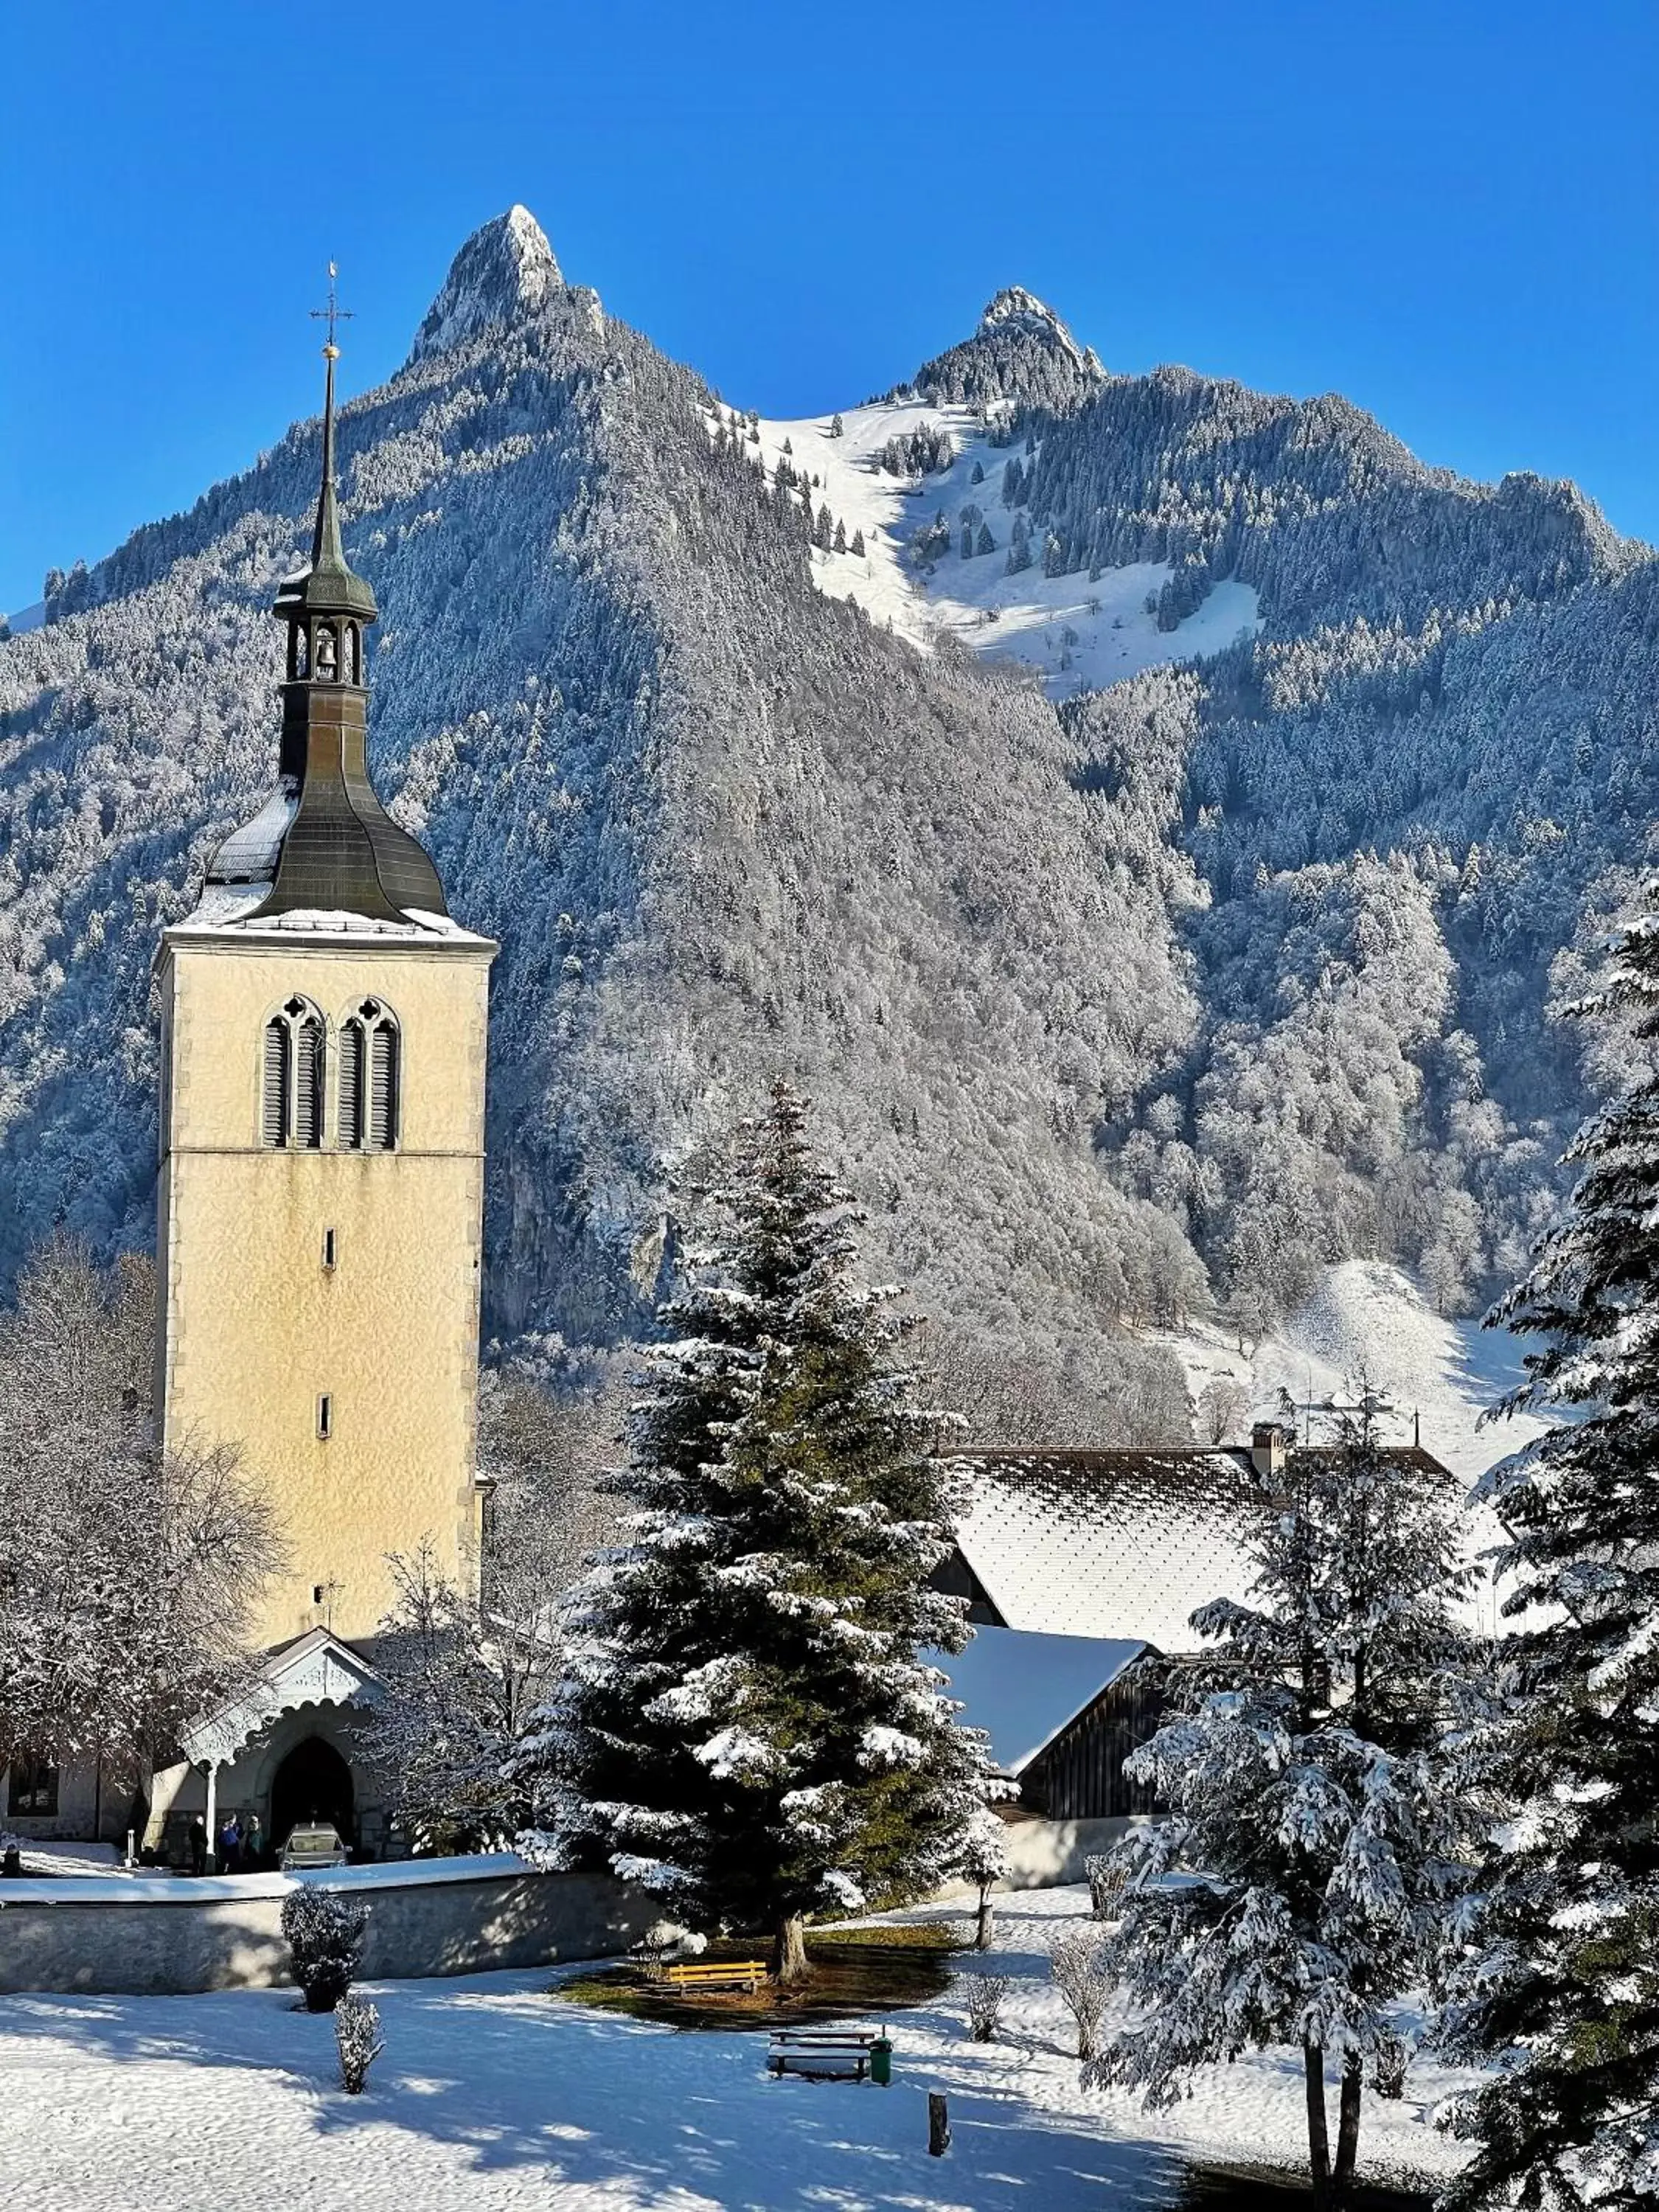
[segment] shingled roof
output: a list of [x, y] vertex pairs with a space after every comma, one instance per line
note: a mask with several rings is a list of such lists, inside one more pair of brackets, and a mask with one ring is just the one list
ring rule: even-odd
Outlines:
[[[1133, 1450], [1038, 1450], [969, 1452], [969, 1502], [957, 1521], [957, 1543], [984, 1609], [1009, 1627], [1051, 1634], [1133, 1640], [1173, 1655], [1200, 1647], [1188, 1621], [1194, 1609], [1219, 1596], [1248, 1602], [1254, 1577], [1252, 1532], [1265, 1505], [1247, 1447]], [[1431, 1455], [1412, 1448], [1391, 1455], [1437, 1468]]]

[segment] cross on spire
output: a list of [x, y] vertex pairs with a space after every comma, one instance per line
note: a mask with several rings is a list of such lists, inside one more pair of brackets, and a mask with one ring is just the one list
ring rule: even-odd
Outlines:
[[331, 362], [338, 357], [339, 349], [336, 342], [336, 327], [338, 321], [354, 319], [354, 312], [338, 309], [336, 286], [337, 266], [331, 259], [328, 265], [329, 288], [327, 306], [324, 308], [310, 311], [312, 319], [326, 320], [327, 327], [327, 340], [324, 349], [325, 356]]

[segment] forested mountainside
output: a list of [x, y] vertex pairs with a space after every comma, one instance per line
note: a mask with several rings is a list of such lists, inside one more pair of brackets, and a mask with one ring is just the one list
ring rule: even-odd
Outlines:
[[[1173, 1364], [1123, 1333], [1215, 1299], [1253, 1321], [1297, 1296], [1322, 1263], [1352, 1255], [1395, 1258], [1451, 1308], [1480, 1297], [1548, 1201], [1552, 1158], [1583, 1096], [1574, 1043], [1544, 1018], [1552, 964], [1626, 895], [1653, 813], [1654, 572], [1571, 489], [1507, 478], [1495, 491], [1413, 461], [1336, 400], [1300, 405], [1173, 372], [1117, 377], [1078, 345], [1041, 303], [1012, 291], [911, 381], [1012, 466], [982, 472], [975, 497], [999, 544], [1032, 540], [1034, 574], [1154, 566], [1170, 649], [1226, 580], [1256, 594], [1259, 626], [1221, 652], [1054, 702], [1032, 673], [949, 642], [919, 649], [831, 573], [835, 521], [809, 471], [762, 463], [758, 434], [700, 382], [567, 285], [523, 211], [465, 244], [404, 368], [345, 410], [340, 430], [348, 550], [382, 611], [370, 668], [376, 778], [429, 845], [453, 911], [501, 943], [494, 985], [486, 1299], [500, 1331], [604, 1345], [637, 1330], [672, 1242], [669, 1178], [773, 1070], [803, 1084], [823, 1135], [871, 1212], [876, 1259], [960, 1337], [998, 1343], [1058, 1378], [1076, 1438], [1167, 1432], [1183, 1418]], [[156, 932], [191, 904], [208, 856], [275, 774], [276, 632], [264, 609], [309, 526], [319, 448], [315, 423], [92, 568], [49, 580], [47, 623], [0, 644], [0, 1248], [5, 1267], [58, 1221], [105, 1246], [149, 1233], [155, 1143], [155, 1037], [148, 982]], [[923, 593], [958, 558], [958, 516], [889, 550]], [[889, 459], [920, 484], [964, 432], [945, 424]]]

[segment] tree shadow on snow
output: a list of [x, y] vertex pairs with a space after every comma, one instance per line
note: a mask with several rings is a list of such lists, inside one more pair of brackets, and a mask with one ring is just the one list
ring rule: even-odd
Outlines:
[[[294, 2011], [288, 1990], [167, 1999], [0, 1999], [0, 2036], [51, 2038], [115, 2058], [281, 2071], [309, 2104], [318, 2132], [337, 2136], [373, 2124], [459, 2149], [475, 2171], [537, 2167], [550, 2183], [616, 2188], [619, 2200], [645, 2208], [659, 2198], [705, 2197], [728, 2212], [847, 2212], [927, 2205], [945, 2212], [1064, 2212], [1178, 2205], [1186, 2168], [1166, 2151], [1105, 2139], [1079, 2120], [972, 2084], [969, 2053], [907, 2062], [901, 2021], [894, 2086], [770, 2078], [763, 2033], [690, 2035], [616, 2014], [584, 2011], [546, 1995], [546, 1976], [484, 1975], [459, 1982], [368, 1985], [381, 2010], [386, 2047], [364, 2095], [350, 2099], [337, 2087], [332, 2021]], [[927, 2155], [927, 2091], [947, 2089], [954, 2141], [943, 2160]], [[75, 2069], [64, 2069], [64, 2094], [77, 2095]]]

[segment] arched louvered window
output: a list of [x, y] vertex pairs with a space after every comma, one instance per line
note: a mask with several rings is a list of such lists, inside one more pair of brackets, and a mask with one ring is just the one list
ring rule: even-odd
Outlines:
[[397, 1146], [400, 1106], [400, 1037], [396, 1018], [382, 1001], [371, 999], [359, 1003], [340, 1026], [339, 1142], [343, 1147], [368, 1151], [391, 1151]]
[[263, 1041], [261, 1132], [263, 1143], [275, 1148], [319, 1149], [323, 1142], [325, 1064], [325, 1033], [323, 1018], [314, 1006], [297, 997], [289, 1001], [265, 1025]]
[[277, 1147], [286, 1145], [289, 1123], [289, 1063], [288, 1024], [281, 1016], [274, 1017], [265, 1026], [264, 1042], [262, 1126], [263, 1142], [268, 1146]]

